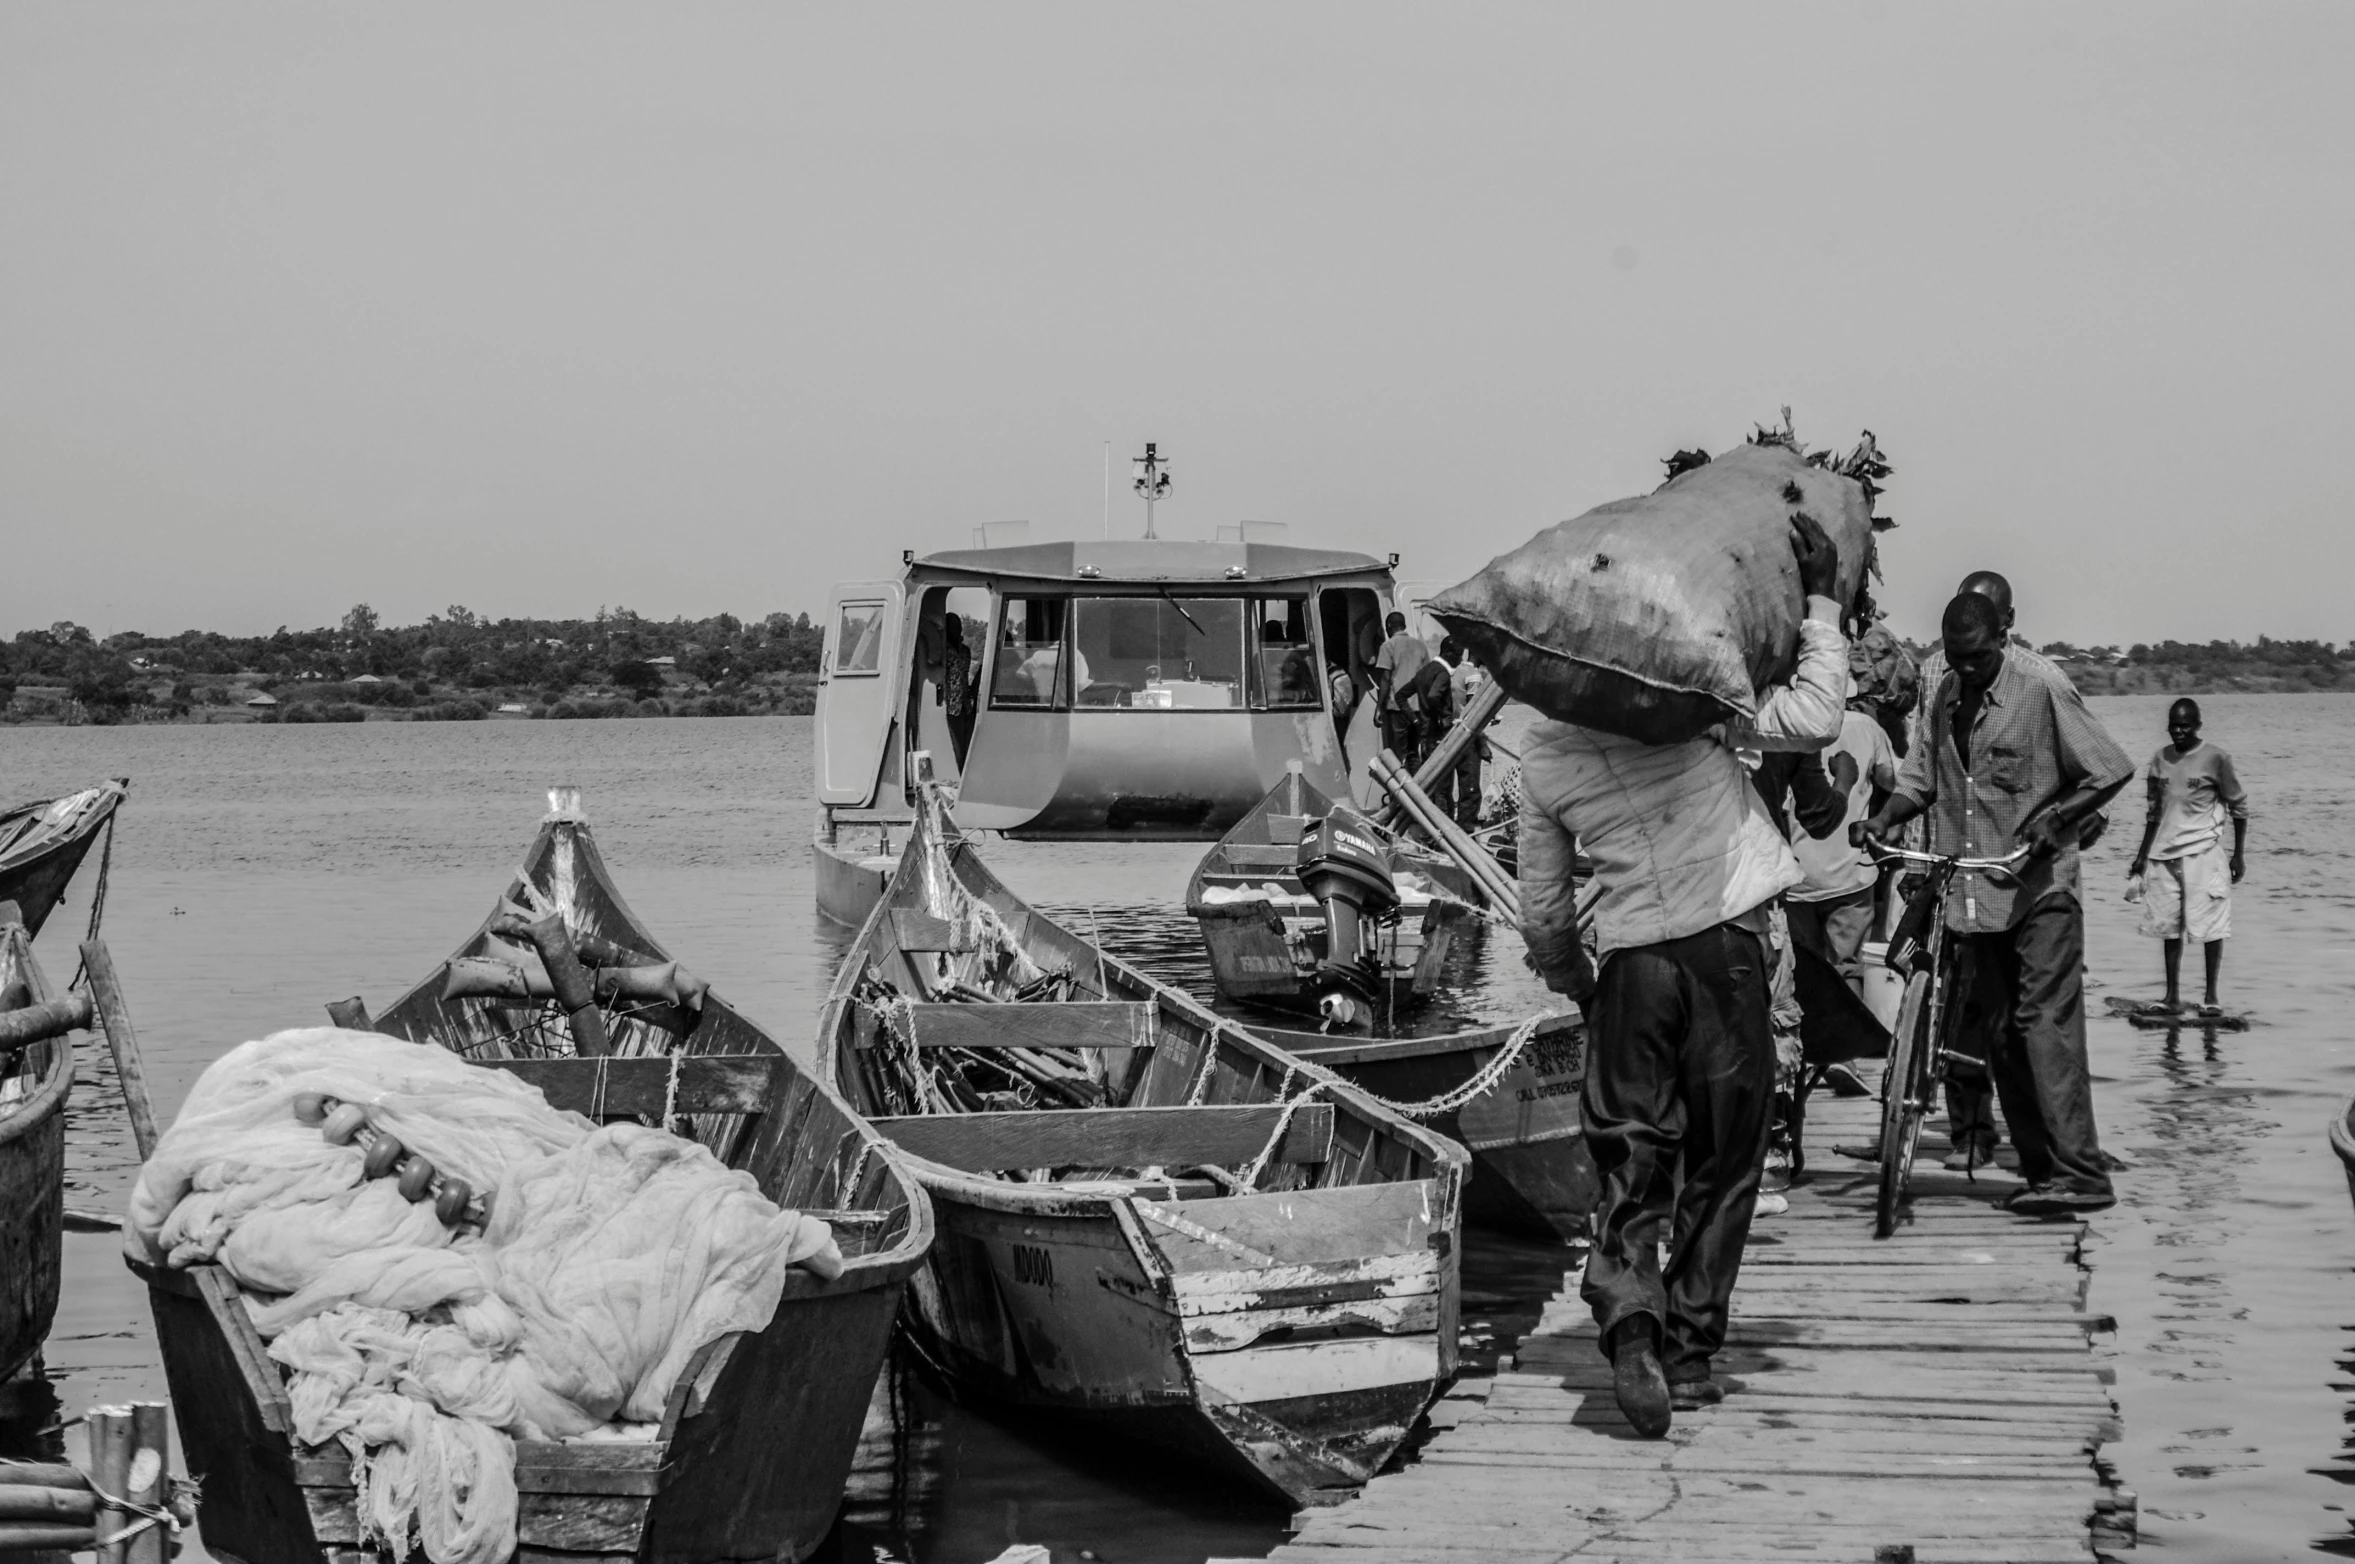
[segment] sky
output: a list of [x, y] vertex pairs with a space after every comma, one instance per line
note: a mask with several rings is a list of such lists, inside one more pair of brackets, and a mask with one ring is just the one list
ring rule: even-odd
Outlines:
[[1453, 582], [1560, 518], [1654, 486], [1672, 449], [1727, 449], [1789, 404], [1803, 438], [1844, 448], [1869, 427], [1892, 462], [1882, 597], [1900, 631], [1923, 637], [1964, 572], [2004, 570], [2032, 639], [2355, 638], [2355, 462], [2345, 461], [2355, 350], [2355, 7], [2340, 5], [908, 5], [306, 4], [125, 7], [27, 1], [0, 9], [0, 635], [69, 618], [102, 633], [318, 626], [364, 600], [396, 624], [461, 603], [489, 616], [821, 612], [833, 581], [892, 575], [903, 551], [969, 546], [976, 524], [1024, 518], [1035, 540], [1103, 534], [1142, 532], [1128, 461], [1153, 439], [1172, 462], [1162, 535], [1202, 538], [1239, 519], [1286, 522], [1291, 542], [1401, 553], [1403, 579]]

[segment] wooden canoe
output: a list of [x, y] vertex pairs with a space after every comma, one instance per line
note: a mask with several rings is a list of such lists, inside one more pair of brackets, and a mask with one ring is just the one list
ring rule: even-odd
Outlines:
[[37, 936], [81, 863], [127, 794], [128, 778], [118, 778], [64, 797], [28, 802], [0, 813], [0, 901], [15, 901], [28, 934]]
[[[0, 1383], [4, 1383], [37, 1357], [56, 1314], [62, 1257], [65, 1112], [74, 1077], [73, 1037], [65, 1031], [13, 1049], [0, 1045]], [[0, 1014], [15, 1013], [58, 997], [32, 955], [30, 929], [0, 900]]]
[[1143, 1438], [1221, 1469], [1294, 1506], [1338, 1502], [1379, 1471], [1455, 1367], [1462, 1149], [1372, 1103], [1334, 1074], [1281, 1053], [1031, 909], [996, 879], [968, 842], [945, 839], [931, 806], [920, 815], [893, 880], [842, 965], [821, 1022], [821, 1068], [903, 1151], [936, 1205], [941, 1236], [903, 1311], [911, 1343], [962, 1392]]
[[[1207, 852], [1186, 884], [1186, 906], [1201, 928], [1218, 994], [1233, 1003], [1315, 1013], [1321, 993], [1315, 971], [1327, 952], [1323, 911], [1303, 886], [1293, 866], [1302, 835], [1330, 812], [1334, 804], [1294, 769]], [[1373, 1000], [1380, 1014], [1396, 1014], [1422, 1004], [1440, 989], [1450, 949], [1479, 925], [1478, 892], [1469, 875], [1452, 860], [1386, 831], [1402, 871], [1403, 902], [1396, 920], [1381, 928], [1380, 969]]]
[[[1463, 1208], [1467, 1223], [1526, 1236], [1585, 1240], [1600, 1183], [1582, 1134], [1581, 1093], [1586, 1067], [1586, 1027], [1575, 1015], [1547, 1015], [1492, 1085], [1463, 1104], [1432, 1115], [1421, 1122], [1467, 1148], [1472, 1163]], [[1408, 1104], [1440, 1100], [1474, 1079], [1510, 1044], [1519, 1024], [1482, 1025], [1424, 1036], [1379, 1037], [1272, 1028], [1251, 1022], [1248, 1028], [1280, 1049], [1333, 1070], [1387, 1103]]]
[[[682, 1374], [652, 1442], [516, 1442], [521, 1560], [575, 1564], [805, 1559], [825, 1538], [838, 1506], [902, 1293], [932, 1240], [932, 1208], [899, 1159], [841, 1099], [715, 993], [702, 993], [699, 1008], [655, 1000], [608, 1002], [609, 1058], [576, 1057], [568, 1019], [547, 1001], [443, 997], [446, 965], [375, 1020], [375, 1030], [445, 1048], [534, 1082], [557, 1106], [605, 1117], [663, 1118], [757, 1180], [779, 1204], [828, 1217], [846, 1263], [833, 1281], [794, 1269], [770, 1325], [710, 1343]], [[179, 1272], [136, 1267], [147, 1278], [170, 1388], [191, 1470], [203, 1480], [206, 1548], [246, 1564], [358, 1564], [362, 1551], [349, 1464], [341, 1447], [307, 1448], [293, 1442], [287, 1392], [225, 1272], [205, 1265]], [[634, 968], [673, 960], [622, 901], [576, 808], [559, 798], [502, 903], [558, 908], [579, 943], [609, 942]], [[494, 953], [496, 912], [453, 960]], [[369, 1025], [355, 1001], [330, 1009], [343, 1024]]]

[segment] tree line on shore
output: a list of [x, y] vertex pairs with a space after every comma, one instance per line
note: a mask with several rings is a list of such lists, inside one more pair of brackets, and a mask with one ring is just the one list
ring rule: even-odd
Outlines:
[[[458, 605], [411, 626], [388, 626], [363, 602], [333, 626], [241, 637], [194, 629], [163, 637], [130, 630], [101, 638], [67, 620], [0, 640], [0, 719], [104, 722], [233, 718], [259, 721], [472, 720], [499, 711], [544, 717], [805, 714], [813, 709], [823, 631], [806, 613], [653, 620], [625, 608], [601, 608], [588, 619], [488, 619]], [[2087, 694], [2256, 692], [2355, 688], [2355, 644], [2259, 637], [2253, 645], [2234, 641], [2138, 643], [2126, 648], [2054, 642], [2042, 646]]]
[[0, 714], [17, 721], [258, 720], [262, 721], [465, 720], [498, 712], [548, 717], [805, 714], [813, 708], [822, 630], [806, 613], [653, 620], [625, 608], [600, 608], [592, 619], [488, 619], [458, 605], [412, 626], [388, 626], [363, 602], [331, 627], [240, 637], [195, 629], [164, 637], [131, 630], [101, 638], [67, 620], [0, 640]]

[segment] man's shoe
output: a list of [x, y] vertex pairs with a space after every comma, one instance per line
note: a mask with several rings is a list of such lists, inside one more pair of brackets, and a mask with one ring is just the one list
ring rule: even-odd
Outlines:
[[1671, 1381], [1669, 1388], [1671, 1405], [1675, 1411], [1691, 1411], [1723, 1402], [1726, 1394], [1724, 1388], [1711, 1377], [1702, 1377]]
[[1671, 1398], [1666, 1376], [1648, 1332], [1639, 1328], [1623, 1328], [1613, 1354], [1615, 1394], [1618, 1406], [1639, 1436], [1650, 1440], [1664, 1437], [1671, 1424]]
[[2115, 1204], [2115, 1193], [2105, 1190], [2085, 1190], [2054, 1182], [2023, 1190], [2004, 1203], [2006, 1209], [2016, 1214], [2032, 1216], [2082, 1214], [2106, 1209]]
[[1956, 1172], [1972, 1172], [1993, 1166], [1995, 1158], [1995, 1147], [1981, 1143], [1958, 1146], [1944, 1159], [1942, 1165], [1945, 1170]]

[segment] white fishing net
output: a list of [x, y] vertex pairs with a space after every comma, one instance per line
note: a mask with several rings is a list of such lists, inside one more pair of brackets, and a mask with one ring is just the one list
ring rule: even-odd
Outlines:
[[[297, 1437], [314, 1446], [338, 1441], [353, 1455], [364, 1532], [405, 1557], [412, 1527], [432, 1564], [499, 1564], [517, 1545], [512, 1440], [605, 1437], [660, 1419], [672, 1387], [697, 1349], [729, 1331], [762, 1329], [775, 1312], [787, 1266], [840, 1264], [826, 1224], [778, 1208], [699, 1145], [642, 1125], [605, 1125], [551, 1108], [537, 1089], [434, 1048], [373, 1034], [314, 1027], [242, 1044], [209, 1067], [143, 1170], [131, 1201], [125, 1246], [138, 1258], [178, 1266], [216, 1260], [246, 1291], [256, 1326], [287, 1369]], [[445, 1228], [429, 1204], [409, 1204], [387, 1178], [365, 1179], [360, 1147], [334, 1144], [293, 1112], [301, 1092], [366, 1106], [370, 1121], [438, 1169], [490, 1194], [490, 1221], [480, 1233]]]

